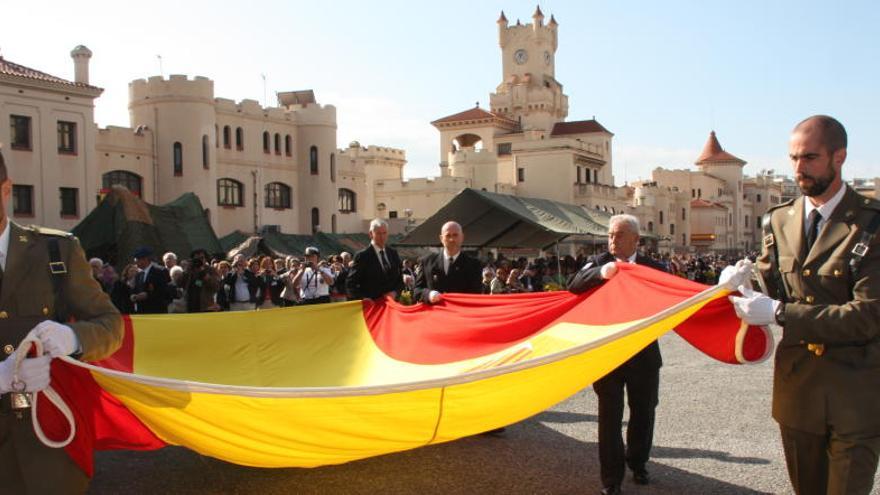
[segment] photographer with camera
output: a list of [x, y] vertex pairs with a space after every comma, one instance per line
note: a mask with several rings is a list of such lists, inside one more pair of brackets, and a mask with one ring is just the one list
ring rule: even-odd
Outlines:
[[187, 312], [192, 313], [196, 312], [215, 311], [221, 309], [215, 302], [215, 295], [220, 285], [220, 279], [213, 267], [208, 262], [208, 254], [205, 249], [199, 248], [192, 251], [189, 266], [185, 269], [181, 284], [185, 291]]
[[319, 259], [319, 252], [317, 248], [308, 246], [305, 250], [305, 261], [300, 267], [293, 280], [293, 285], [299, 289], [301, 298], [300, 304], [317, 304], [330, 302], [330, 287], [334, 282], [334, 276], [327, 262]]
[[235, 256], [232, 269], [223, 280], [223, 289], [226, 296], [220, 299], [226, 303], [224, 309], [232, 311], [241, 311], [254, 310], [256, 306], [259, 287], [259, 281], [255, 274], [247, 268], [247, 262], [243, 255], [240, 254]]

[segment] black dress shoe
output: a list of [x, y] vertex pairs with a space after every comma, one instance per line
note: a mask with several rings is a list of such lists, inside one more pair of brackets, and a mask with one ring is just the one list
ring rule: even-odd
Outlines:
[[621, 495], [622, 491], [620, 485], [609, 485], [604, 487], [601, 491], [601, 495]]
[[633, 471], [633, 480], [635, 484], [642, 485], [648, 485], [650, 482], [650, 478], [649, 474], [646, 469], [642, 468]]

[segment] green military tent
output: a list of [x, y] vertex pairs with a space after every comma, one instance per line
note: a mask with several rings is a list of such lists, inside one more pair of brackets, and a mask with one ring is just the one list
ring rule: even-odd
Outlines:
[[195, 194], [187, 193], [164, 205], [153, 205], [146, 203], [123, 187], [114, 186], [97, 207], [76, 226], [72, 231], [79, 239], [88, 256], [96, 256], [119, 267], [127, 263], [133, 251], [142, 246], [151, 247], [158, 258], [166, 251], [174, 252], [180, 257], [188, 257], [194, 249], [201, 248], [212, 254], [223, 253], [223, 249], [206, 217], [201, 203]]

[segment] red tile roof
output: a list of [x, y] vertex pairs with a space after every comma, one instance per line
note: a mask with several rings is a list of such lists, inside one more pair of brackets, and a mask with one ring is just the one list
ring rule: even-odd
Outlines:
[[508, 118], [498, 114], [484, 110], [479, 107], [475, 107], [468, 110], [444, 117], [430, 123], [435, 126], [439, 125], [473, 121], [482, 121], [502, 123], [503, 126], [510, 128], [517, 126], [516, 122]]
[[612, 134], [612, 133], [594, 119], [589, 120], [564, 122], [559, 122], [555, 124], [551, 132], [551, 136], [560, 135], [579, 134], [602, 132]]
[[718, 140], [714, 131], [711, 131], [708, 139], [699, 158], [697, 159], [696, 164], [722, 162], [736, 162], [739, 164], [745, 164], [746, 162], [735, 156], [723, 150]]
[[15, 63], [9, 61], [0, 56], [0, 74], [9, 75], [30, 79], [83, 88], [98, 89], [97, 87], [86, 84], [71, 81], [58, 77]]
[[691, 200], [690, 204], [691, 208], [725, 208], [723, 205], [700, 198]]

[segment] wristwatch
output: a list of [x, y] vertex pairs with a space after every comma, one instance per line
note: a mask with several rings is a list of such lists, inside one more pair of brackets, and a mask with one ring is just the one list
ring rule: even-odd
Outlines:
[[779, 305], [778, 305], [774, 315], [776, 323], [780, 326], [785, 326], [785, 309], [786, 303], [781, 301]]

